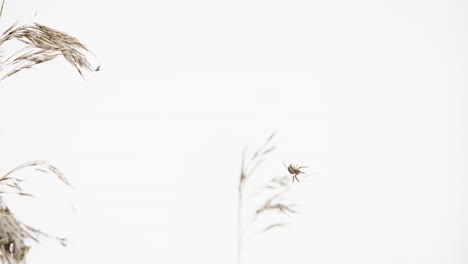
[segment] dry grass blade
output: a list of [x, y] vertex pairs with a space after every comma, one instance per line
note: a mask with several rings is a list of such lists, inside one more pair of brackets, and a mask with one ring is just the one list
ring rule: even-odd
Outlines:
[[262, 214], [263, 213], [270, 211], [277, 211], [284, 214], [291, 213], [295, 213], [297, 212], [293, 209], [294, 205], [290, 204], [287, 204], [277, 200], [281, 199], [283, 194], [281, 193], [280, 193], [268, 199], [261, 207], [256, 210], [256, 216], [258, 216]]
[[279, 203], [269, 203], [267, 204], [266, 204], [262, 207], [258, 209], [257, 208], [256, 214], [259, 215], [267, 211], [272, 211], [274, 210], [284, 214], [291, 213], [295, 213], [297, 212], [293, 209], [292, 208], [293, 205], [289, 204]]
[[27, 225], [15, 218], [13, 214], [6, 205], [3, 200], [3, 194], [11, 194], [32, 196], [24, 192], [21, 185], [23, 180], [16, 174], [25, 169], [34, 169], [38, 171], [55, 175], [61, 181], [65, 184], [70, 185], [60, 170], [44, 161], [34, 161], [25, 163], [13, 169], [4, 175], [0, 177], [0, 187], [10, 191], [0, 191], [0, 260], [2, 263], [17, 264], [25, 262], [25, 257], [28, 252], [32, 242], [38, 242], [41, 237], [53, 239], [57, 241], [64, 246], [67, 244], [66, 239], [49, 235], [37, 229]]
[[58, 179], [67, 185], [70, 186], [69, 182], [68, 181], [65, 177], [63, 173], [57, 168], [50, 164], [46, 161], [42, 160], [37, 160], [39, 161], [33, 161], [25, 163], [14, 168], [4, 175], [0, 177], [0, 185], [2, 181], [7, 181], [9, 180], [16, 183], [22, 181], [21, 179], [11, 176], [14, 176], [18, 171], [29, 168], [33, 168], [38, 171], [45, 173], [49, 173], [49, 172], [58, 177]]
[[65, 33], [37, 23], [19, 26], [15, 23], [2, 34], [0, 38], [0, 47], [7, 42], [14, 40], [19, 41], [24, 46], [11, 55], [5, 60], [0, 63], [0, 72], [4, 72], [2, 79], [9, 77], [25, 69], [29, 69], [36, 65], [52, 60], [59, 56], [63, 56], [78, 72], [82, 77], [84, 71], [97, 71], [98, 67], [93, 66], [88, 57], [93, 54], [86, 46], [77, 39]]
[[258, 156], [264, 156], [270, 152], [274, 150], [275, 147], [272, 144], [272, 142], [275, 136], [276, 136], [276, 132], [273, 132], [265, 142], [264, 145], [257, 150], [252, 157], [251, 160], [258, 158]]
[[3, 13], [4, 1], [1, 2], [0, 11], [0, 18], [1, 18]]
[[275, 177], [265, 184], [259, 187], [248, 197], [247, 201], [263, 193], [268, 190], [274, 190], [287, 189], [289, 185], [290, 181], [288, 176], [278, 176], [280, 177]]
[[276, 134], [277, 133], [272, 133], [268, 139], [254, 154], [248, 161], [245, 161], [245, 152], [247, 151], [244, 151], [242, 161], [241, 174], [241, 178], [244, 180], [240, 182], [242, 183], [244, 181], [253, 174], [258, 167], [263, 163], [265, 157], [272, 152], [275, 148], [274, 143], [272, 143], [273, 140]]
[[274, 223], [276, 224], [272, 224], [266, 227], [262, 230], [260, 231], [265, 232], [266, 232], [272, 229], [286, 226], [288, 224], [284, 223]]

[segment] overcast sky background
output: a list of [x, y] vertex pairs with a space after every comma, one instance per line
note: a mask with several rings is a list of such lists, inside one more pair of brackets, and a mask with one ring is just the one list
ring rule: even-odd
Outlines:
[[[45, 176], [32, 185], [44, 198], [32, 201], [12, 201], [19, 217], [52, 233], [69, 235], [72, 244], [66, 249], [49, 241], [32, 249], [29, 263], [236, 263], [236, 192], [242, 148], [259, 146], [274, 131], [278, 131], [277, 149], [258, 172], [264, 176], [285, 174], [282, 161], [308, 165], [313, 176], [294, 185], [290, 199], [299, 204], [301, 214], [290, 218], [291, 226], [249, 240], [243, 263], [347, 264], [402, 263], [464, 263], [468, 262], [467, 127], [467, 2], [453, 0], [333, 1], [242, 1], [116, 1], [12, 0], [6, 2], [0, 27], [4, 30], [16, 21], [41, 23], [79, 37], [97, 56], [103, 72], [86, 75], [86, 82], [62, 58], [14, 76], [0, 83], [0, 171], [5, 172], [26, 161], [44, 159], [63, 170], [75, 188], [70, 192]], [[70, 196], [77, 210], [75, 215], [70, 209]]]

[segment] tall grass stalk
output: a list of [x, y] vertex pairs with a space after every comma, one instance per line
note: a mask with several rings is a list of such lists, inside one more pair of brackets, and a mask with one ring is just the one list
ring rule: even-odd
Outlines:
[[[247, 158], [247, 152], [245, 149], [242, 156], [241, 169], [238, 188], [238, 221], [237, 226], [238, 236], [237, 263], [241, 264], [245, 241], [245, 235], [250, 232], [254, 235], [261, 233], [270, 231], [288, 225], [283, 221], [277, 221], [278, 217], [296, 213], [295, 205], [290, 203], [286, 199], [286, 195], [291, 187], [291, 182], [288, 175], [273, 177], [268, 178], [264, 183], [259, 186], [248, 186], [253, 183], [251, 180], [256, 176], [258, 167], [263, 164], [265, 160], [275, 149], [275, 145], [273, 142], [275, 136], [274, 132], [261, 147], [256, 150], [250, 158]], [[263, 218], [264, 222], [259, 220], [263, 216], [271, 216]], [[246, 207], [250, 204], [253, 209]], [[247, 220], [245, 216], [249, 216]], [[249, 191], [247, 187], [250, 187]]]

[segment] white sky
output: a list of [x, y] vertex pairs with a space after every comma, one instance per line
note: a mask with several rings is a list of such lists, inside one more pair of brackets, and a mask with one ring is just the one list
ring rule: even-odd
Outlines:
[[[88, 75], [86, 82], [62, 59], [20, 73], [0, 84], [0, 171], [4, 172], [26, 161], [45, 159], [64, 171], [74, 186], [72, 194], [79, 215], [67, 213], [63, 204], [57, 203], [63, 213], [51, 215], [53, 203], [16, 206], [24, 218], [48, 230], [68, 233], [73, 244], [65, 250], [50, 242], [34, 248], [29, 263], [236, 263], [236, 191], [242, 148], [261, 145], [271, 132], [278, 130], [277, 150], [260, 171], [267, 176], [285, 173], [281, 161], [310, 165], [314, 176], [296, 185], [290, 198], [301, 205], [301, 214], [292, 218], [290, 226], [249, 241], [243, 263], [347, 264], [400, 263], [464, 263], [468, 262], [467, 164], [467, 37], [467, 2], [454, 0], [434, 1], [401, 0], [385, 1], [294, 1], [117, 1], [11, 0], [6, 3], [0, 26], [3, 30], [19, 19], [23, 22], [35, 21], [65, 31], [86, 43], [98, 55], [103, 72]], [[39, 181], [36, 189], [52, 199], [69, 200], [51, 181]]]

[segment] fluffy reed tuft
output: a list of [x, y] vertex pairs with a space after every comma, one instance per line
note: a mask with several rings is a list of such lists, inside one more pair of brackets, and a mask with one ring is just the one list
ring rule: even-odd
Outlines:
[[5, 72], [2, 79], [9, 77], [25, 69], [31, 68], [36, 65], [52, 60], [59, 56], [63, 56], [78, 72], [83, 77], [83, 71], [97, 71], [99, 67], [93, 67], [87, 56], [93, 53], [82, 43], [77, 39], [65, 33], [37, 23], [19, 26], [15, 23], [2, 34], [0, 38], [0, 47], [5, 43], [12, 40], [18, 41], [25, 45], [0, 63], [0, 72]]
[[[55, 59], [59, 56], [63, 56], [78, 72], [84, 79], [83, 72], [99, 71], [100, 66], [93, 66], [90, 60], [90, 55], [94, 55], [85, 45], [76, 38], [71, 36], [64, 32], [36, 23], [25, 25], [19, 25], [15, 23], [6, 30], [0, 37], [0, 47], [6, 43], [15, 40], [24, 45], [5, 59], [0, 58], [0, 76], [1, 80], [11, 76], [25, 69], [29, 69], [36, 65]], [[0, 18], [1, 18], [5, 1], [1, 0], [0, 9]]]
[[27, 225], [15, 218], [13, 214], [4, 202], [4, 194], [11, 194], [25, 196], [32, 196], [32, 194], [24, 192], [22, 185], [23, 179], [16, 174], [25, 169], [34, 169], [41, 172], [55, 175], [61, 181], [67, 185], [70, 185], [60, 170], [44, 161], [33, 161], [21, 165], [17, 167], [0, 177], [0, 263], [15, 264], [25, 263], [25, 258], [33, 242], [38, 243], [41, 237], [50, 238], [56, 240], [63, 246], [67, 245], [66, 239], [49, 235], [40, 230]]

